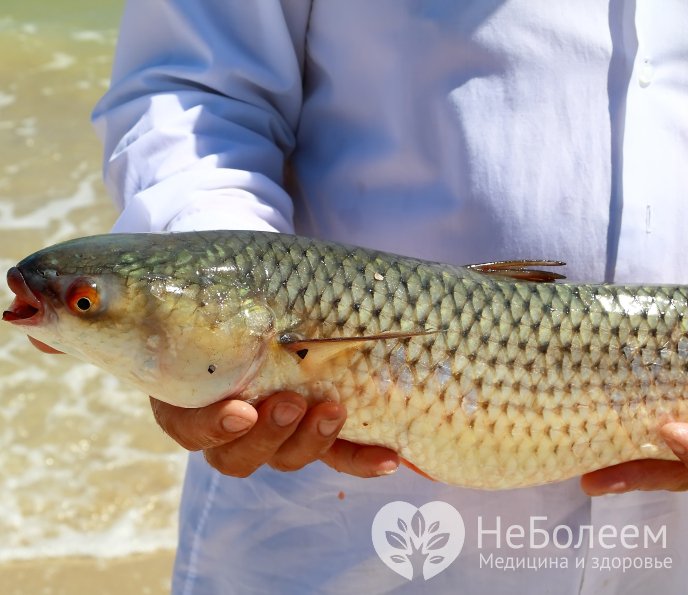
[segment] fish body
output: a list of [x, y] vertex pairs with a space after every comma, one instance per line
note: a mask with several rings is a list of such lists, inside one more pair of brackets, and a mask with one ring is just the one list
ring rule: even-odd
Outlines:
[[36, 339], [102, 367], [156, 397], [176, 405], [196, 408], [230, 396], [252, 402], [280, 390], [295, 390], [311, 401], [332, 400], [344, 403], [349, 415], [340, 437], [356, 442], [387, 446], [435, 480], [474, 488], [501, 489], [554, 482], [624, 461], [646, 458], [675, 459], [657, 433], [665, 422], [688, 419], [688, 290], [685, 286], [628, 286], [532, 282], [539, 277], [500, 266], [465, 267], [435, 263], [295, 236], [257, 232], [216, 231], [168, 234], [117, 234], [72, 240], [37, 252], [9, 270], [8, 280], [17, 297], [4, 316]]

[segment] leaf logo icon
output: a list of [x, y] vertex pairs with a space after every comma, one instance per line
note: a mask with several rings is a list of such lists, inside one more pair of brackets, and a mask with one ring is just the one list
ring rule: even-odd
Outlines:
[[449, 533], [442, 533], [434, 536], [429, 539], [426, 543], [426, 549], [433, 550], [440, 549], [447, 545], [449, 538]]
[[386, 531], [386, 535], [388, 543], [393, 547], [399, 549], [407, 549], [408, 546], [405, 538], [401, 534], [390, 531]]
[[425, 532], [425, 520], [423, 516], [419, 510], [413, 515], [412, 522], [412, 527], [416, 537], [421, 538]]
[[465, 527], [460, 514], [455, 508], [446, 502], [438, 501], [429, 502], [419, 507], [403, 501], [395, 501], [383, 506], [374, 517], [371, 532], [373, 545], [380, 559], [393, 571], [410, 581], [421, 575], [425, 581], [447, 569], [459, 555], [465, 539]]

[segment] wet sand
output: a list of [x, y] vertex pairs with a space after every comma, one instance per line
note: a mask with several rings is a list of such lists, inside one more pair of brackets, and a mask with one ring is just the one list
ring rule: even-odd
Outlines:
[[174, 555], [172, 551], [167, 550], [146, 554], [141, 554], [112, 559], [74, 557], [20, 561], [0, 564], [0, 583], [3, 595], [91, 595], [95, 593], [99, 595], [120, 595], [124, 593], [155, 595], [169, 593], [169, 583]]

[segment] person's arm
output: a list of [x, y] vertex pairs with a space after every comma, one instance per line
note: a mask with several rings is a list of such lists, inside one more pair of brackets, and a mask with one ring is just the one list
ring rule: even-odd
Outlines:
[[[105, 144], [105, 182], [122, 211], [114, 231], [174, 231], [212, 229], [252, 229], [293, 232], [291, 200], [281, 185], [285, 160], [294, 147], [301, 107], [304, 46], [311, 1], [301, 0], [248, 2], [244, 0], [131, 0], [124, 14], [111, 89], [95, 109], [94, 123]], [[282, 470], [295, 470], [319, 458], [340, 471], [364, 477], [392, 472], [398, 465], [398, 456], [388, 449], [355, 445], [335, 438], [347, 417], [342, 405], [325, 402], [308, 409], [304, 398], [289, 392], [268, 397], [257, 410], [239, 400], [228, 400], [197, 410], [182, 409], [151, 399], [154, 415], [164, 430], [185, 448], [204, 451], [208, 462], [223, 473], [244, 477], [265, 463]]]
[[278, 0], [252, 2], [217, 0], [190, 3], [183, 0], [131, 0], [125, 9], [110, 90], [94, 110], [94, 124], [105, 145], [104, 177], [109, 190], [122, 211], [114, 231], [174, 231], [215, 228], [248, 228], [292, 233], [292, 202], [282, 186], [285, 157], [292, 151], [301, 108], [303, 48], [309, 2], [290, 0], [287, 14]]

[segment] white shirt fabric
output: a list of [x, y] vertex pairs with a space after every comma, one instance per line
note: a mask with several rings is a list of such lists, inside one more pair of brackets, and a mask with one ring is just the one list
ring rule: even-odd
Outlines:
[[[688, 283], [688, 27], [688, 4], [682, 0], [582, 0], [562, 3], [543, 0], [487, 0], [479, 2], [435, 0], [251, 0], [132, 0], [126, 9], [111, 90], [95, 110], [95, 123], [106, 145], [105, 182], [122, 210], [115, 231], [142, 231], [246, 228], [294, 232], [447, 262], [464, 263], [516, 258], [554, 258], [566, 261], [571, 280]], [[432, 483], [405, 469], [387, 477], [367, 481], [339, 474], [318, 463], [296, 473], [279, 473], [265, 467], [246, 480], [221, 476], [196, 453], [190, 457], [181, 510], [180, 542], [174, 576], [174, 593], [419, 593], [648, 593], [652, 589], [668, 595], [685, 592], [688, 558], [688, 496], [657, 491], [589, 499], [576, 481], [503, 492], [484, 492]], [[400, 578], [377, 559], [370, 537], [374, 513], [394, 499], [419, 505], [438, 499], [457, 507], [467, 525], [463, 552], [448, 569], [426, 583]], [[552, 536], [558, 524], [570, 527], [575, 539], [565, 548], [565, 531], [544, 547], [511, 548], [504, 538], [508, 525], [528, 528], [532, 518]], [[671, 569], [595, 570], [595, 556], [672, 557]], [[594, 536], [605, 525], [639, 527], [640, 547], [627, 549], [620, 538], [577, 544], [581, 525], [590, 525]], [[518, 559], [560, 558], [557, 567], [502, 569], [480, 567], [490, 554]], [[666, 524], [667, 544], [642, 542], [644, 526], [656, 530]], [[478, 540], [479, 516], [484, 528], [502, 527], [500, 544], [491, 533]]]

